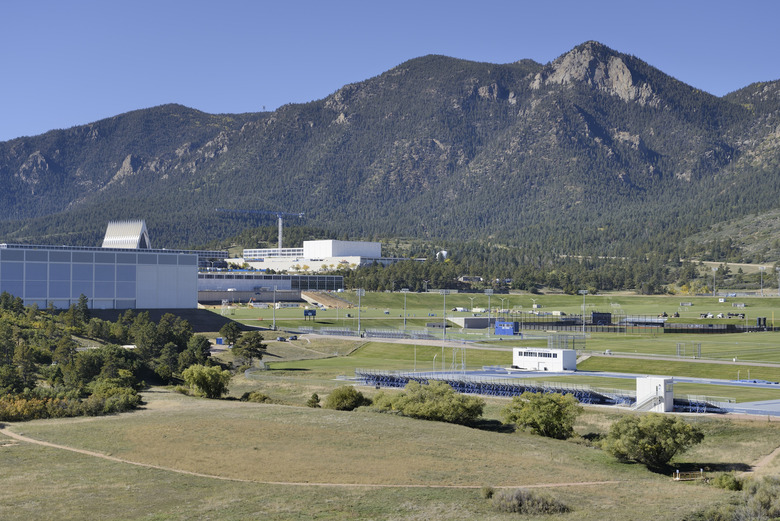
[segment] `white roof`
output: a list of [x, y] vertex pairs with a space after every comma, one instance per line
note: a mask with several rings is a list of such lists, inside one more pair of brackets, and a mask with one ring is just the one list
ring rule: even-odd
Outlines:
[[146, 225], [144, 220], [130, 220], [126, 221], [112, 221], [108, 223], [102, 247], [107, 248], [142, 249], [151, 249], [151, 245]]

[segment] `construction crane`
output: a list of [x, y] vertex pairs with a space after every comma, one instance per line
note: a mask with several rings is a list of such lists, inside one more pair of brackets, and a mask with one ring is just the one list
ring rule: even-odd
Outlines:
[[278, 219], [278, 249], [281, 250], [283, 246], [283, 234], [282, 230], [283, 226], [283, 216], [289, 216], [303, 218], [305, 213], [293, 213], [277, 211], [256, 210], [238, 209], [233, 209], [217, 208], [216, 211], [230, 213], [243, 213], [265, 215], [275, 215]]

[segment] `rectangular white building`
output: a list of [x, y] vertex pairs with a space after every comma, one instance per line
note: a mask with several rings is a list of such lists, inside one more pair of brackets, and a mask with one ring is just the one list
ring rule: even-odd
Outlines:
[[538, 371], [549, 371], [553, 372], [566, 371], [576, 371], [576, 350], [570, 349], [549, 349], [525, 347], [513, 348], [513, 368], [525, 370]]
[[328, 240], [303, 241], [303, 255], [305, 259], [318, 259], [333, 258], [342, 256], [347, 257], [362, 257], [376, 259], [381, 257], [381, 242], [351, 241]]

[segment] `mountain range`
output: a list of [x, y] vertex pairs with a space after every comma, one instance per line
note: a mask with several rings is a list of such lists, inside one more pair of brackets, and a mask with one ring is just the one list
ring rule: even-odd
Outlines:
[[674, 79], [639, 59], [591, 41], [584, 43], [545, 65], [528, 60], [507, 64], [480, 63], [433, 55], [412, 59], [376, 77], [346, 86], [322, 100], [283, 106], [272, 112], [212, 115], [174, 104], [130, 112], [86, 125], [0, 142], [0, 242], [98, 245], [108, 220], [145, 218], [155, 247], [189, 247], [229, 237], [245, 227], [276, 224], [274, 215], [216, 213], [216, 207], [306, 213], [300, 222], [341, 238], [366, 239], [484, 240], [513, 246], [542, 248], [563, 254], [621, 255], [649, 250], [678, 251], [691, 237], [721, 223], [777, 210], [780, 204], [780, 81], [757, 83], [719, 98]]

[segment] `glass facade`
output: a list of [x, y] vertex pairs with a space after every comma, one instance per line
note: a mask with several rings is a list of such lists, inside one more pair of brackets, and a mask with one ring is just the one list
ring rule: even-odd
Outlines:
[[199, 272], [198, 277], [198, 287], [200, 291], [225, 291], [229, 289], [236, 289], [240, 291], [251, 291], [261, 289], [279, 289], [332, 291], [344, 289], [343, 276], [327, 275], [267, 275], [255, 272]]
[[138, 307], [195, 307], [197, 296], [197, 276], [198, 254], [194, 252], [172, 252], [164, 250], [123, 250], [107, 251], [101, 248], [77, 248], [10, 245], [0, 244], [0, 292], [6, 292], [23, 299], [25, 305], [35, 304], [42, 308], [50, 306], [65, 308], [76, 303], [82, 294], [90, 300], [90, 307], [128, 309]]

